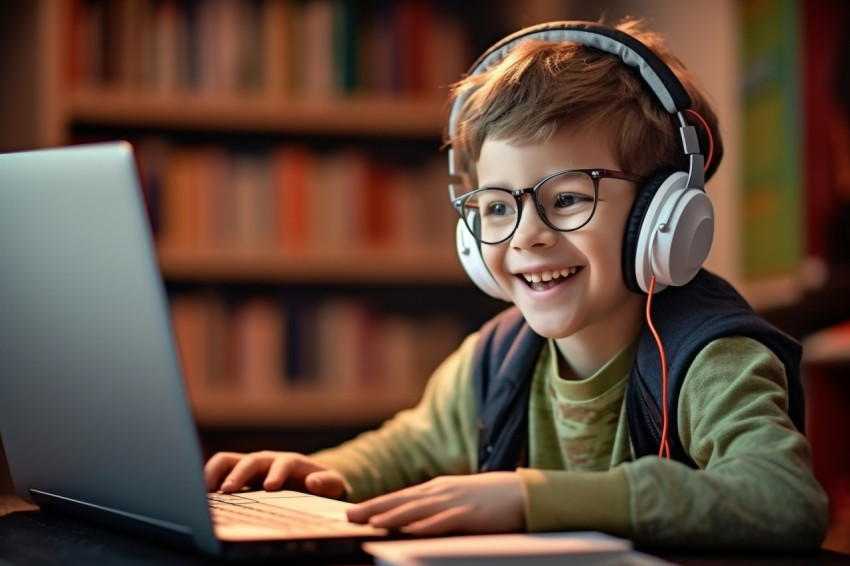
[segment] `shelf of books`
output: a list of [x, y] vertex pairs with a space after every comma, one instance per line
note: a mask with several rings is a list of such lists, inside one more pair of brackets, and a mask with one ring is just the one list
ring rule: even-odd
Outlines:
[[[444, 161], [434, 156], [416, 164], [397, 165], [352, 146], [320, 152], [300, 143], [227, 147], [216, 144], [172, 145], [160, 137], [137, 140], [136, 147], [142, 180], [160, 250], [175, 270], [180, 262], [192, 263], [194, 258], [207, 265], [215, 258], [236, 260], [241, 268], [252, 257], [258, 265], [269, 264], [269, 259], [281, 259], [296, 272], [333, 263], [350, 273], [357, 264], [378, 269], [376, 275], [401, 274], [413, 268], [414, 274], [426, 276], [429, 266], [437, 276], [455, 277], [459, 270], [446, 262], [452, 255], [455, 214], [449, 204], [445, 188], [448, 180]], [[401, 269], [379, 265], [385, 260], [399, 260]]]
[[451, 316], [436, 314], [413, 317], [384, 311], [344, 294], [312, 300], [307, 292], [252, 294], [235, 297], [212, 289], [201, 293], [184, 293], [171, 299], [174, 326], [188, 388], [200, 424], [211, 427], [291, 426], [297, 424], [354, 424], [373, 423], [400, 409], [414, 404], [429, 374], [462, 339], [462, 326]]
[[476, 50], [463, 8], [444, 0], [405, 0], [371, 3], [342, 0], [230, 0], [207, 2], [176, 0], [38, 0], [44, 43], [58, 51], [52, 88], [46, 94], [58, 144], [125, 138], [134, 145], [189, 392], [200, 425], [211, 428], [267, 428], [319, 425], [355, 426], [374, 423], [416, 402], [427, 377], [470, 329], [469, 308], [479, 323], [487, 308], [451, 295], [471, 288], [457, 259], [453, 241], [457, 217], [448, 202], [445, 156], [439, 152], [448, 85], [460, 77]]
[[[445, 99], [444, 87], [457, 79], [471, 59], [467, 32], [456, 14], [462, 12], [450, 3], [438, 0], [401, 0], [393, 2], [366, 3], [347, 0], [241, 0], [198, 2], [175, 0], [45, 0], [50, 8], [61, 11], [63, 80], [75, 94], [71, 99], [78, 110], [88, 115], [103, 99], [99, 93], [123, 92], [127, 96], [108, 101], [106, 112], [120, 110], [139, 96], [162, 96], [167, 108], [175, 95], [189, 95], [202, 106], [209, 100], [254, 99], [260, 103], [258, 114], [248, 111], [248, 126], [253, 116], [263, 116], [269, 100], [273, 110], [281, 99], [301, 101], [307, 111], [320, 113], [329, 101], [348, 98], [375, 97], [375, 103], [359, 102], [373, 116], [382, 114], [386, 99], [395, 99], [401, 108], [416, 108], [419, 101]], [[415, 127], [420, 117], [407, 114], [400, 122]], [[208, 108], [219, 109], [218, 102]]]

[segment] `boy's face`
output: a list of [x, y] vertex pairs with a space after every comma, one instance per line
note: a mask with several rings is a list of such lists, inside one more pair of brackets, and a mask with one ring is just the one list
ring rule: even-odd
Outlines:
[[[617, 349], [623, 346], [622, 339], [632, 339], [636, 314], [641, 312], [643, 297], [627, 290], [621, 272], [622, 245], [626, 221], [636, 193], [635, 183], [607, 178], [599, 180], [598, 205], [590, 222], [574, 232], [559, 232], [548, 227], [537, 214], [530, 194], [524, 195], [519, 224], [513, 236], [501, 244], [482, 246], [484, 260], [500, 286], [518, 307], [532, 328], [542, 336], [558, 339], [581, 337], [596, 341], [615, 340]], [[485, 140], [477, 166], [479, 186], [512, 189], [531, 187], [548, 175], [568, 169], [597, 168], [620, 170], [618, 161], [609, 149], [608, 137], [602, 132], [578, 133], [563, 129], [548, 142], [517, 145], [501, 140]], [[528, 283], [532, 275], [539, 281], [538, 277], [551, 282]], [[570, 274], [551, 279], [551, 272]]]

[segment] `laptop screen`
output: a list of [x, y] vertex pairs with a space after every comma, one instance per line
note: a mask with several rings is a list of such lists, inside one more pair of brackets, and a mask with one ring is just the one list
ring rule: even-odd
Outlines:
[[214, 553], [219, 546], [213, 535], [202, 477], [202, 453], [187, 400], [171, 329], [166, 295], [157, 263], [131, 145], [122, 141], [0, 155], [0, 416], [0, 428], [16, 490], [25, 499], [64, 501], [142, 521], [192, 539], [196, 545]]

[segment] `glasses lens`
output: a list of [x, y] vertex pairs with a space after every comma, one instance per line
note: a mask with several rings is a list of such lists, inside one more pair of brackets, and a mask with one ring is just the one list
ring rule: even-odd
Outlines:
[[485, 243], [497, 243], [509, 237], [517, 224], [518, 213], [516, 200], [510, 192], [502, 189], [482, 189], [474, 192], [467, 199], [464, 204], [463, 213], [464, 219], [468, 227], [478, 240]]
[[596, 192], [593, 180], [588, 174], [577, 172], [566, 172], [553, 177], [541, 185], [537, 195], [538, 201], [551, 225], [560, 230], [574, 230], [580, 228], [589, 221], [593, 214], [596, 204]]

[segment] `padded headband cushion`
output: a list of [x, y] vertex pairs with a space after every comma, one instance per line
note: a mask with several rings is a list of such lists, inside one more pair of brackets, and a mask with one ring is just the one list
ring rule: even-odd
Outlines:
[[[625, 64], [638, 70], [646, 83], [656, 96], [666, 111], [674, 114], [692, 106], [690, 96], [673, 71], [646, 46], [628, 34], [614, 28], [594, 23], [562, 21], [543, 24], [523, 29], [505, 38], [493, 46], [474, 63], [469, 74], [475, 75], [502, 61], [517, 44], [526, 39], [536, 39], [549, 42], [575, 42], [619, 57]], [[453, 104], [449, 120], [449, 133], [455, 132], [457, 113], [465, 97], [458, 97]]]

